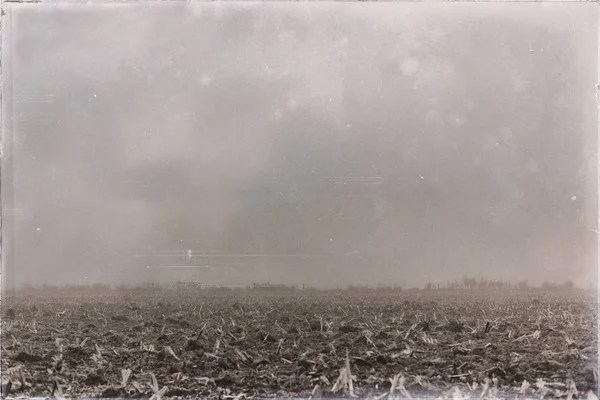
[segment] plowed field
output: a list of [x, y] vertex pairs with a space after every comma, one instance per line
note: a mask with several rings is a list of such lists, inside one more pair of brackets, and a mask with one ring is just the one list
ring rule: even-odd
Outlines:
[[251, 291], [167, 291], [129, 292], [16, 295], [2, 299], [2, 343], [3, 393], [12, 397], [52, 396], [57, 397], [218, 397], [222, 398], [279, 397], [382, 397], [391, 392], [396, 397], [476, 398], [587, 397], [590, 391], [597, 392], [597, 308], [595, 294], [574, 291], [567, 293], [518, 292], [497, 293], [461, 292], [315, 292], [259, 293]]

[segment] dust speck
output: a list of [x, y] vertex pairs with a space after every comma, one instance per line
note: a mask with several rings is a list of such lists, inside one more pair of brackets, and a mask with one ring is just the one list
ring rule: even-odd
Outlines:
[[203, 86], [209, 86], [212, 84], [213, 80], [213, 79], [210, 75], [206, 74], [202, 74], [199, 79], [199, 83]]
[[298, 104], [297, 100], [296, 100], [292, 98], [288, 100], [288, 104], [287, 104], [289, 109], [293, 109], [292, 110], [297, 108]]
[[419, 62], [417, 59], [413, 58], [409, 58], [409, 59], [403, 61], [401, 65], [401, 68], [403, 75], [408, 76], [412, 76], [418, 72], [419, 66]]
[[272, 112], [271, 119], [273, 121], [279, 121], [283, 118], [283, 114], [281, 110], [280, 109], [276, 109]]

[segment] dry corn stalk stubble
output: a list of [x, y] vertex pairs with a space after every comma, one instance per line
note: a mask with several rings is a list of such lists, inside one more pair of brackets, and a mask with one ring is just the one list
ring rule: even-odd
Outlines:
[[509, 394], [511, 398], [593, 398], [597, 388], [597, 311], [592, 298], [581, 295], [541, 296], [534, 301], [526, 296], [496, 294], [492, 300], [472, 296], [399, 293], [325, 292], [310, 296], [290, 293], [267, 294], [205, 292], [145, 293], [131, 294], [125, 302], [122, 296], [67, 298], [3, 299], [14, 315], [3, 319], [3, 396], [27, 396], [80, 397], [84, 396], [123, 397], [142, 396], [157, 400], [167, 396], [208, 396], [217, 392], [225, 397], [271, 395], [305, 397], [327, 396], [388, 398], [499, 398]]

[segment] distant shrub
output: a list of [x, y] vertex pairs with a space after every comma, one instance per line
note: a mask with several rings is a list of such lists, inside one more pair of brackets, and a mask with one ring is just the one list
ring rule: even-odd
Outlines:
[[92, 289], [96, 291], [107, 291], [111, 289], [110, 285], [102, 283], [97, 283], [92, 285]]
[[574, 283], [571, 281], [569, 280], [562, 284], [563, 289], [570, 290], [574, 288]]
[[294, 291], [298, 289], [295, 286], [291, 285], [280, 284], [262, 283], [253, 283], [250, 288], [253, 290], [270, 291]]
[[570, 280], [567, 281], [561, 284], [553, 282], [543, 282], [541, 286], [542, 289], [547, 290], [553, 291], [564, 290], [570, 290], [574, 289], [574, 283]]

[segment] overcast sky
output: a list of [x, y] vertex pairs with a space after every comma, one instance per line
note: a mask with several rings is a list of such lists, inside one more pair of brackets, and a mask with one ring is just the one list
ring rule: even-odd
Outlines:
[[5, 126], [12, 142], [5, 145], [3, 192], [5, 206], [20, 215], [5, 216], [6, 283], [132, 282], [148, 278], [145, 264], [182, 262], [175, 259], [135, 258], [135, 254], [182, 251], [219, 252], [224, 254], [311, 255], [301, 259], [198, 259], [197, 263], [214, 265], [209, 277], [244, 283], [252, 280], [329, 285], [393, 283], [410, 286], [468, 276], [535, 281], [572, 279], [584, 286], [597, 277], [597, 220], [595, 84], [597, 80], [597, 5], [581, 3], [429, 3], [214, 3], [92, 6], [11, 5], [4, 23], [11, 39], [5, 54]]

